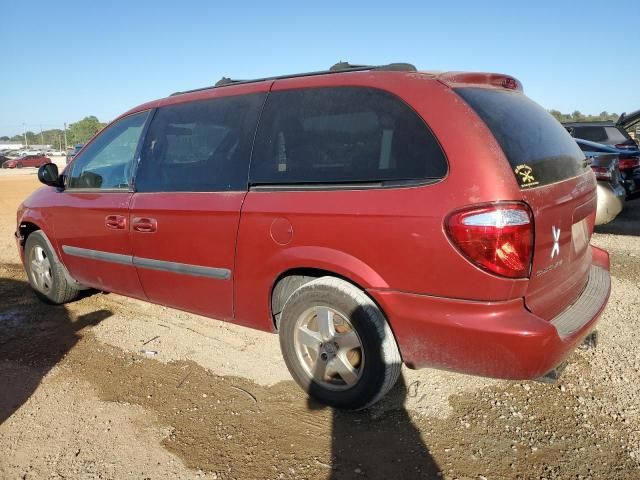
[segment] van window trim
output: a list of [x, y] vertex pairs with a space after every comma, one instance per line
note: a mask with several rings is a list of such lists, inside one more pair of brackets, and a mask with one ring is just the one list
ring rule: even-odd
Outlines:
[[305, 183], [301, 182], [295, 183], [258, 183], [249, 185], [249, 191], [323, 191], [346, 190], [375, 190], [405, 188], [418, 187], [438, 184], [445, 180], [447, 176], [435, 178], [428, 178], [417, 180], [399, 180], [364, 182], [309, 182]]

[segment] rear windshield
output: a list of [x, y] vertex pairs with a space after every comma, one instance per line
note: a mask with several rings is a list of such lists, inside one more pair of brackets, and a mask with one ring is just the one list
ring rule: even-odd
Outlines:
[[455, 91], [471, 106], [487, 125], [500, 145], [509, 162], [521, 188], [530, 188], [550, 184], [582, 174], [586, 169], [585, 155], [562, 125], [540, 106], [521, 93], [503, 90], [480, 88], [459, 88]]
[[574, 137], [595, 142], [602, 142], [607, 140], [607, 133], [604, 127], [600, 126], [575, 126], [572, 132]]

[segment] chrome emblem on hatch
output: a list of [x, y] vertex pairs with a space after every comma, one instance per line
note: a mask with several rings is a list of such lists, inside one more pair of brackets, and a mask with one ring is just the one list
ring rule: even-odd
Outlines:
[[555, 258], [555, 256], [559, 255], [560, 249], [559, 243], [560, 235], [561, 230], [554, 225], [553, 227], [552, 225], [552, 233], [554, 241], [553, 247], [551, 253], [551, 259]]

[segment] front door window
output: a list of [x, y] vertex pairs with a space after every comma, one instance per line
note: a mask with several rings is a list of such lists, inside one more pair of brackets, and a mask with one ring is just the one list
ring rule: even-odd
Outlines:
[[110, 126], [97, 137], [74, 161], [68, 183], [68, 188], [87, 189], [129, 189], [134, 158], [142, 131], [149, 112], [145, 111], [124, 118]]

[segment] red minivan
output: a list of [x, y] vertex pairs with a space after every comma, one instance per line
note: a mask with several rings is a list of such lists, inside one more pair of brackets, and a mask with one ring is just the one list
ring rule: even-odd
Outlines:
[[279, 334], [284, 359], [294, 379], [313, 397], [336, 408], [361, 409], [380, 399], [396, 383], [402, 362], [411, 368], [432, 367], [507, 379], [536, 379], [552, 372], [592, 330], [610, 294], [609, 254], [589, 244], [596, 211], [596, 181], [580, 149], [558, 121], [524, 95], [519, 80], [500, 74], [419, 72], [406, 63], [366, 68], [341, 64], [329, 71], [237, 82], [226, 79], [213, 87], [180, 93], [136, 107], [112, 122], [83, 148], [60, 176], [54, 164], [43, 165], [38, 174], [45, 186], [31, 195], [18, 209], [16, 239], [30, 283], [39, 297], [54, 304], [71, 301], [83, 287], [109, 291]]

